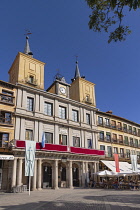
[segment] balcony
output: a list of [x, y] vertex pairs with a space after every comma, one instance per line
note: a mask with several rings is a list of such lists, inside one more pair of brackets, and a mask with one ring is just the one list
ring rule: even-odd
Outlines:
[[124, 144], [123, 140], [118, 139], [119, 144]]
[[119, 158], [125, 158], [125, 154], [124, 153], [120, 153], [119, 156]]
[[25, 80], [25, 82], [31, 85], [36, 86], [38, 85], [38, 80], [33, 78], [32, 80], [30, 77], [26, 77]]
[[118, 140], [116, 139], [112, 139], [112, 143], [118, 143]]
[[122, 131], [122, 127], [118, 126], [117, 129], [121, 131]]
[[[104, 156], [105, 154], [106, 153], [102, 150], [90, 149], [78, 147], [73, 147], [65, 145], [59, 145], [46, 143], [44, 148], [42, 148], [41, 143], [42, 142], [37, 142], [36, 145], [36, 150], [47, 151], [58, 152], [71, 153], [83, 155], [89, 155], [100, 156]], [[16, 148], [20, 148], [25, 149], [25, 141], [17, 140], [15, 140], [15, 144], [14, 144]]]
[[113, 129], [117, 129], [117, 126], [115, 125], [111, 125], [112, 130]]
[[13, 125], [13, 120], [10, 118], [6, 118], [0, 117], [0, 124], [7, 125]]
[[123, 127], [123, 131], [127, 133], [127, 128], [125, 127]]
[[5, 104], [14, 105], [15, 101], [15, 97], [11, 96], [6, 94], [0, 93], [0, 102]]
[[105, 138], [100, 138], [99, 136], [98, 140], [101, 141], [105, 141]]
[[113, 154], [111, 153], [106, 152], [105, 155], [106, 158], [113, 158]]

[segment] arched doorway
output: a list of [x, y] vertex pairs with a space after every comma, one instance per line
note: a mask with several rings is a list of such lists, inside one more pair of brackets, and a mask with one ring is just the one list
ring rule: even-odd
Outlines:
[[44, 163], [43, 166], [42, 170], [43, 168], [43, 188], [47, 188], [52, 187], [52, 166], [50, 164], [46, 163]]
[[74, 163], [72, 166], [73, 180], [73, 186], [75, 187], [79, 187], [79, 169], [78, 165]]

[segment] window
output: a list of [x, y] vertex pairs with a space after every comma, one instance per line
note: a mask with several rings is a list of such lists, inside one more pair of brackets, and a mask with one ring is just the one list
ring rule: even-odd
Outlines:
[[12, 117], [11, 113], [3, 111], [0, 111], [0, 122], [6, 124], [12, 124]]
[[108, 131], [106, 134], [106, 141], [110, 142], [111, 140], [111, 135]]
[[131, 154], [134, 155], [136, 154], [135, 150], [131, 150]]
[[122, 148], [120, 148], [120, 157], [123, 158], [124, 158], [124, 149]]
[[128, 138], [127, 136], [124, 136], [124, 143], [125, 145], [129, 145]]
[[133, 130], [133, 134], [136, 135], [137, 135], [136, 128], [134, 126]]
[[13, 92], [9, 92], [5, 90], [2, 90], [2, 94], [1, 99], [3, 102], [13, 103], [13, 98], [12, 95], [13, 97]]
[[33, 130], [26, 129], [25, 138], [25, 140], [33, 140]]
[[78, 122], [78, 111], [76, 110], [72, 110], [72, 120], [76, 122]]
[[137, 151], [137, 159], [140, 160], [140, 151]]
[[34, 83], [34, 77], [33, 76], [29, 76], [29, 81], [30, 83]]
[[105, 152], [105, 146], [104, 145], [100, 145], [100, 150], [104, 150]]
[[89, 149], [92, 149], [92, 139], [87, 139], [87, 145]]
[[127, 124], [123, 124], [123, 129], [126, 133], [127, 131]]
[[7, 133], [0, 133], [0, 147], [7, 147], [8, 146], [9, 138], [9, 134]]
[[62, 145], [67, 145], [67, 135], [65, 135], [59, 134], [59, 144]]
[[45, 132], [45, 143], [51, 143], [52, 145], [53, 141], [53, 133], [47, 132]]
[[90, 124], [90, 114], [86, 113], [86, 122], [89, 126]]
[[122, 126], [121, 122], [118, 122], [118, 130], [122, 130]]
[[29, 97], [27, 97], [27, 110], [29, 111], [33, 111], [33, 107], [34, 99]]
[[123, 143], [123, 136], [121, 135], [119, 135], [119, 143]]
[[66, 119], [66, 108], [61, 106], [59, 106], [59, 117], [62, 119]]
[[80, 138], [78, 137], [73, 136], [73, 146], [76, 147], [80, 147]]
[[130, 146], [134, 146], [133, 140], [134, 139], [130, 137]]
[[134, 142], [134, 146], [137, 147], [138, 147], [138, 139], [135, 139]]
[[105, 124], [106, 126], [110, 126], [110, 120], [107, 118], [105, 118]]
[[131, 132], [132, 134], [132, 126], [129, 126], [128, 130], [130, 134]]
[[45, 102], [44, 105], [44, 113], [49, 116], [52, 116], [53, 114], [53, 104]]
[[118, 154], [118, 149], [119, 148], [115, 147], [112, 149], [114, 150], [114, 154]]
[[111, 123], [112, 128], [116, 128], [116, 121], [112, 120]]
[[103, 118], [99, 116], [98, 117], [98, 123], [99, 125], [103, 125]]
[[126, 149], [126, 158], [130, 158], [130, 150], [128, 149]]
[[117, 143], [117, 134], [113, 134], [112, 138], [113, 136], [113, 139], [112, 139], [114, 143]]
[[107, 149], [108, 157], [112, 157], [112, 147], [111, 146], [107, 146]]
[[99, 134], [99, 138], [100, 140], [104, 140], [104, 131], [101, 131]]
[[140, 129], [138, 129], [138, 135], [140, 138]]

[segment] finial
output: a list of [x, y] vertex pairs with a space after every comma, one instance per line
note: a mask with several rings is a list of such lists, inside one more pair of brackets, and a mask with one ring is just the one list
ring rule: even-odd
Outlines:
[[33, 53], [31, 52], [28, 39], [29, 39], [29, 35], [28, 37], [27, 35], [33, 34], [28, 30], [24, 30], [27, 32], [23, 35], [26, 35], [26, 45], [25, 43], [24, 53], [27, 55], [31, 55], [29, 56], [33, 57]]
[[76, 64], [78, 64], [78, 55], [74, 56], [76, 57]]

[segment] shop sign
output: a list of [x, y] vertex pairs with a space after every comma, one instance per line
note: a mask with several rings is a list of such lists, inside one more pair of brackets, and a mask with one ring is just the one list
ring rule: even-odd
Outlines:
[[12, 155], [0, 155], [0, 160], [14, 160], [14, 156]]

